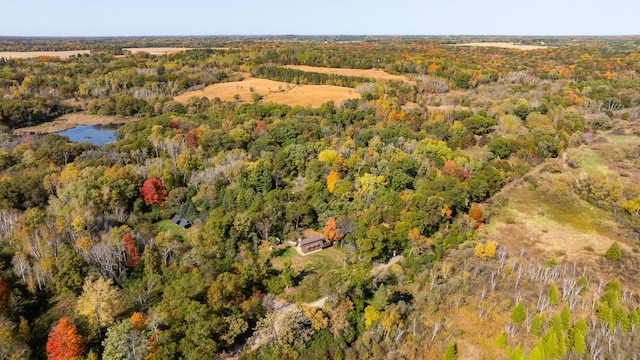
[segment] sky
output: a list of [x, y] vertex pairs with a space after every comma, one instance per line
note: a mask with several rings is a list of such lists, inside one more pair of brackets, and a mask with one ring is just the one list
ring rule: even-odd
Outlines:
[[0, 36], [151, 36], [174, 35], [640, 35], [640, 22], [636, 19], [640, 11], [640, 1], [634, 0], [428, 0], [323, 0], [209, 0], [107, 0], [0, 0]]

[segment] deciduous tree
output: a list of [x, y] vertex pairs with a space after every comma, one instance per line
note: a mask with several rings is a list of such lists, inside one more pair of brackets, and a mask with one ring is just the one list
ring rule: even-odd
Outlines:
[[147, 204], [157, 204], [163, 206], [166, 204], [167, 192], [164, 188], [161, 180], [157, 178], [149, 178], [144, 182], [140, 192], [143, 199]]
[[46, 344], [47, 355], [49, 360], [66, 360], [80, 357], [85, 347], [82, 337], [77, 331], [75, 325], [70, 322], [69, 318], [63, 317], [49, 334], [47, 343]]

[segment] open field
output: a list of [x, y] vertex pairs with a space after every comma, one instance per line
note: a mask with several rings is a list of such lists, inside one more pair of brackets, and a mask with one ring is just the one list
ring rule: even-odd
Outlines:
[[70, 51], [39, 51], [17, 52], [0, 52], [0, 58], [11, 59], [18, 59], [42, 57], [59, 57], [65, 59], [70, 57], [74, 55], [83, 54], [89, 54], [92, 52], [89, 50], [74, 50]]
[[453, 45], [454, 46], [489, 47], [494, 47], [510, 49], [527, 50], [535, 50], [548, 48], [546, 46], [534, 45], [524, 45], [502, 42], [477, 42], [473, 43], [469, 43], [457, 44]]
[[284, 67], [307, 72], [313, 72], [334, 75], [365, 77], [373, 79], [382, 80], [409, 81], [408, 76], [390, 74], [384, 71], [376, 69], [357, 69], [335, 68], [319, 67], [296, 65], [288, 65]]
[[22, 134], [31, 133], [44, 134], [53, 133], [69, 129], [79, 125], [96, 125], [105, 126], [121, 124], [134, 120], [130, 118], [119, 116], [111, 116], [93, 115], [83, 112], [81, 113], [74, 113], [64, 115], [50, 122], [43, 123], [35, 126], [21, 128], [13, 130], [15, 134]]
[[[172, 54], [184, 51], [193, 50], [197, 48], [188, 48], [166, 47], [143, 47], [139, 48], [124, 48], [121, 50], [130, 52], [132, 54], [140, 53], [143, 52], [148, 53], [151, 55], [161, 55]], [[228, 50], [231, 48], [225, 47], [214, 47], [212, 48], [208, 48], [206, 49], [219, 50]]]
[[181, 103], [185, 103], [190, 97], [195, 96], [201, 97], [204, 96], [210, 99], [217, 97], [224, 101], [235, 101], [234, 96], [239, 94], [241, 103], [250, 103], [252, 92], [256, 92], [261, 95], [263, 103], [273, 102], [292, 106], [317, 107], [328, 101], [333, 100], [337, 105], [348, 99], [358, 98], [361, 96], [353, 88], [325, 85], [295, 85], [287, 83], [264, 79], [257, 79], [246, 75], [245, 80], [233, 82], [221, 83], [208, 86], [202, 90], [192, 91], [184, 93], [175, 97], [174, 100]]
[[131, 52], [129, 53], [134, 54], [143, 52], [148, 53], [151, 55], [160, 55], [171, 54], [189, 50], [192, 50], [192, 48], [183, 48], [161, 47], [149, 47], [145, 48], [124, 48], [121, 50]]

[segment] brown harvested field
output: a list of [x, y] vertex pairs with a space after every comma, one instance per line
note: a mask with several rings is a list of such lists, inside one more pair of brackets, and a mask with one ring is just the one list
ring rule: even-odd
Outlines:
[[134, 120], [133, 118], [118, 116], [111, 116], [93, 115], [82, 112], [78, 113], [66, 114], [50, 122], [43, 123], [35, 126], [16, 129], [14, 130], [14, 134], [22, 134], [31, 133], [44, 134], [53, 133], [69, 129], [79, 125], [99, 125], [104, 126], [122, 124]]
[[336, 68], [318, 67], [298, 65], [288, 65], [284, 67], [307, 72], [313, 72], [334, 75], [365, 77], [373, 79], [382, 80], [409, 81], [408, 76], [390, 74], [382, 70], [374, 69], [354, 69]]
[[75, 50], [71, 51], [38, 51], [16, 52], [0, 52], [0, 58], [10, 59], [20, 59], [42, 57], [59, 57], [65, 59], [70, 57], [74, 55], [83, 54], [89, 54], [92, 52], [89, 50]]
[[210, 99], [217, 97], [224, 101], [234, 101], [234, 96], [238, 94], [242, 103], [250, 103], [252, 91], [261, 94], [263, 103], [271, 102], [283, 104], [291, 106], [318, 107], [324, 103], [331, 100], [338, 104], [346, 100], [361, 97], [353, 88], [324, 85], [297, 85], [265, 79], [260, 79], [247, 76], [241, 81], [223, 83], [211, 85], [202, 90], [192, 91], [184, 93], [175, 97], [174, 100], [181, 103], [186, 103], [189, 98], [193, 96], [203, 97], [204, 96]]
[[543, 49], [547, 48], [546, 46], [532, 45], [523, 45], [504, 42], [478, 42], [474, 43], [470, 43], [456, 44], [452, 46], [461, 46], [484, 47], [494, 47], [511, 49], [526, 50], [532, 50]]
[[149, 47], [145, 48], [123, 48], [122, 51], [128, 51], [133, 54], [139, 53], [143, 52], [148, 53], [151, 55], [159, 55], [172, 54], [188, 50], [192, 50], [192, 48], [183, 48], [161, 47]]

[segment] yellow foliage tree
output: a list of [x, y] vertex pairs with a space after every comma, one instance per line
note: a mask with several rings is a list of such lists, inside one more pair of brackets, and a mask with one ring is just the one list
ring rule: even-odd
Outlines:
[[326, 180], [327, 182], [327, 188], [330, 193], [333, 193], [335, 186], [336, 183], [339, 179], [339, 175], [337, 172], [333, 171], [331, 171], [327, 176]]
[[491, 241], [488, 241], [485, 247], [485, 257], [488, 258], [494, 258], [496, 253], [496, 250], [495, 243]]
[[372, 327], [378, 321], [380, 316], [380, 312], [374, 307], [370, 305], [365, 308], [364, 316], [365, 320], [365, 325], [366, 329], [368, 329]]
[[86, 316], [90, 324], [95, 325], [99, 331], [101, 327], [111, 325], [122, 307], [120, 296], [118, 288], [114, 286], [111, 279], [106, 280], [101, 277], [95, 280], [89, 279], [84, 283], [83, 292], [77, 302], [77, 310], [80, 315]]
[[325, 149], [318, 154], [318, 159], [319, 161], [329, 165], [333, 164], [336, 159], [338, 155], [337, 151], [333, 149]]
[[495, 257], [496, 250], [495, 243], [491, 241], [487, 241], [486, 245], [482, 243], [478, 243], [475, 247], [474, 252], [475, 256], [482, 258], [484, 260]]
[[474, 251], [474, 255], [476, 256], [484, 259], [485, 249], [485, 248], [484, 244], [480, 243], [478, 243], [475, 247]]

